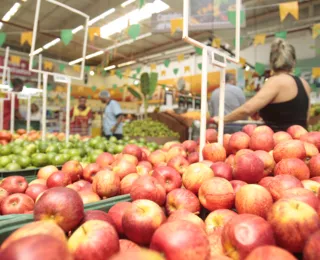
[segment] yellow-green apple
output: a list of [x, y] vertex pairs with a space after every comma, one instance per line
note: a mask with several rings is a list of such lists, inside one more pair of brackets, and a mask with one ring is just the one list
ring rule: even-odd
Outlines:
[[235, 193], [232, 186], [230, 182], [223, 178], [218, 177], [214, 177], [210, 179], [205, 181], [204, 181], [199, 190], [199, 199], [201, 204], [208, 210], [213, 211], [219, 209], [231, 209], [234, 204], [235, 198]]
[[292, 139], [291, 135], [286, 132], [282, 131], [278, 131], [280, 132], [277, 132], [273, 134], [274, 144], [276, 145], [280, 143], [285, 141], [292, 140]]
[[160, 150], [157, 150], [153, 152], [149, 155], [148, 160], [151, 163], [155, 166], [160, 165], [164, 163], [166, 163], [166, 153], [164, 151]]
[[160, 182], [163, 183], [167, 193], [175, 189], [180, 188], [182, 184], [182, 180], [181, 176], [174, 168], [167, 166], [159, 166], [154, 168], [152, 175], [155, 178]]
[[246, 257], [246, 260], [296, 260], [296, 258], [289, 252], [279, 247], [267, 245], [266, 246], [262, 246], [255, 249]]
[[28, 186], [28, 182], [26, 181], [25, 177], [21, 176], [10, 176], [3, 179], [0, 184], [0, 188], [2, 188], [6, 190], [9, 194], [18, 193], [24, 193], [26, 190]]
[[197, 145], [197, 143], [193, 140], [187, 140], [183, 142], [182, 145], [183, 147], [189, 154], [196, 151]]
[[310, 160], [309, 163], [310, 175], [311, 177], [315, 177], [320, 176], [320, 155], [315, 155], [317, 156], [313, 156]]
[[32, 181], [31, 181], [28, 186], [30, 186], [36, 184], [41, 184], [46, 185], [46, 180], [44, 179], [36, 179]]
[[142, 156], [142, 151], [140, 147], [134, 144], [127, 144], [124, 148], [122, 152], [124, 154], [129, 154], [135, 156], [138, 160], [139, 161], [141, 160]]
[[167, 260], [159, 254], [159, 253], [152, 250], [146, 249], [137, 250], [133, 249], [135, 250], [130, 250], [123, 252], [121, 252], [113, 256], [110, 260], [153, 260]]
[[67, 243], [60, 240], [50, 235], [40, 234], [22, 238], [13, 242], [6, 248], [0, 252], [0, 259], [7, 260], [12, 259], [16, 260], [39, 259], [53, 260], [57, 259], [70, 260], [74, 259], [71, 253], [68, 249]]
[[71, 160], [71, 161], [66, 162], [62, 167], [61, 171], [69, 175], [70, 175], [71, 181], [73, 182], [78, 181], [83, 174], [83, 169], [80, 163], [81, 162], [79, 162], [75, 160]]
[[184, 220], [189, 221], [197, 225], [202, 229], [205, 230], [205, 224], [203, 220], [199, 217], [193, 213], [190, 212], [190, 211], [183, 209], [179, 209], [181, 210], [177, 210], [170, 215], [167, 220], [167, 222], [177, 221], [180, 220]]
[[64, 187], [70, 185], [72, 182], [71, 177], [70, 175], [66, 173], [61, 171], [58, 171], [54, 173], [50, 175], [50, 176], [47, 180], [46, 185], [48, 188], [59, 187]]
[[140, 246], [133, 242], [129, 240], [125, 239], [120, 239], [119, 242], [120, 248], [120, 252], [134, 251], [138, 251], [142, 249]]
[[206, 143], [212, 143], [217, 142], [218, 138], [218, 134], [216, 130], [214, 129], [206, 129]]
[[247, 185], [247, 183], [243, 181], [239, 180], [231, 180], [230, 182], [233, 188], [235, 193], [237, 193], [239, 191], [242, 186]]
[[113, 166], [112, 171], [122, 179], [129, 174], [134, 173], [136, 173], [136, 165], [124, 159], [122, 159], [114, 162], [112, 166]]
[[274, 200], [275, 201], [281, 198], [284, 191], [293, 188], [303, 188], [303, 186], [300, 180], [295, 177], [291, 175], [283, 174], [284, 175], [279, 175], [275, 176], [269, 184], [269, 191], [271, 194]]
[[273, 151], [273, 156], [276, 162], [277, 163], [283, 159], [292, 158], [297, 158], [303, 160], [306, 158], [306, 151], [303, 142], [298, 140], [290, 140], [288, 141], [282, 142], [276, 145]]
[[97, 193], [101, 198], [109, 198], [118, 195], [120, 192], [120, 179], [119, 175], [114, 173], [113, 171], [107, 170], [102, 170], [97, 173], [93, 180], [92, 187], [93, 192]]
[[83, 170], [83, 179], [92, 183], [93, 181], [94, 176], [101, 170], [101, 167], [96, 163], [90, 163], [92, 164], [88, 164]]
[[255, 124], [248, 124], [246, 125], [242, 128], [242, 130], [243, 132], [247, 134], [247, 135], [251, 137], [254, 131], [254, 129], [258, 126]]
[[58, 224], [65, 232], [69, 232], [78, 226], [84, 216], [84, 208], [82, 200], [79, 194], [75, 191], [71, 189], [63, 187], [56, 187], [48, 190], [44, 192], [35, 204], [34, 211], [34, 220], [51, 220]]
[[182, 177], [182, 181], [185, 188], [191, 191], [196, 194], [198, 193], [199, 189], [203, 182], [214, 177], [214, 174], [211, 168], [206, 165], [202, 163], [194, 163], [189, 166], [186, 170]]
[[189, 163], [189, 164], [198, 163], [199, 161], [199, 152], [193, 152], [189, 154], [187, 158]]
[[274, 143], [273, 134], [266, 132], [255, 132], [257, 133], [253, 133], [251, 137], [250, 136], [249, 148], [255, 151], [258, 150], [262, 150], [267, 152], [271, 151], [274, 147]]
[[256, 184], [249, 184], [244, 186], [236, 193], [235, 202], [235, 208], [239, 214], [244, 214], [246, 213], [260, 216], [266, 219], [268, 211], [269, 211], [273, 204], [273, 199], [271, 195], [268, 190], [261, 186]]
[[167, 166], [174, 168], [174, 169], [182, 175], [183, 175], [187, 168], [190, 164], [186, 158], [180, 155], [177, 156], [173, 158], [169, 161], [168, 162]]
[[273, 232], [272, 227], [266, 220], [259, 216], [250, 214], [242, 214], [233, 217], [229, 222], [227, 222], [222, 231], [222, 243], [224, 250], [225, 254], [233, 259], [245, 259], [248, 254], [257, 247], [265, 245], [275, 245], [274, 233]]
[[254, 153], [264, 164], [264, 176], [268, 176], [268, 175], [272, 174], [275, 166], [275, 162], [273, 158], [268, 152], [262, 150], [258, 150]]
[[253, 134], [256, 133], [263, 133], [261, 132], [265, 133], [265, 132], [267, 133], [274, 134], [274, 132], [270, 127], [265, 125], [260, 125], [262, 126], [258, 126], [254, 129]]
[[[25, 192], [25, 194], [32, 198], [35, 201], [39, 195], [43, 192], [48, 189], [46, 185], [40, 184], [34, 184], [30, 186], [29, 186]], [[0, 195], [1, 193], [1, 188], [0, 190]], [[1, 202], [1, 198], [0, 199], [0, 204]], [[0, 196], [1, 197], [1, 194]]]
[[307, 162], [314, 156], [318, 155], [319, 153], [319, 151], [317, 147], [313, 144], [307, 142], [303, 142], [304, 144], [304, 145], [306, 152], [306, 157], [308, 158], [304, 159], [308, 161]]
[[9, 196], [9, 194], [5, 189], [1, 188], [0, 189], [0, 206], [1, 204], [1, 203], [5, 198]]
[[307, 241], [303, 250], [303, 259], [306, 260], [315, 260], [320, 259], [320, 230], [311, 235]]
[[217, 163], [213, 163], [210, 168], [213, 170], [214, 174], [215, 177], [219, 177], [224, 178], [229, 181], [233, 180], [232, 179], [232, 171], [233, 173], [232, 167], [228, 164], [224, 162], [215, 162]]
[[256, 155], [253, 153], [246, 153], [239, 156], [236, 156], [234, 161], [233, 170], [234, 168], [233, 175], [234, 179], [244, 181], [248, 183], [258, 183], [264, 176], [264, 164], [262, 160]]
[[43, 167], [38, 171], [37, 176], [38, 179], [42, 179], [47, 180], [51, 174], [58, 171], [58, 168], [52, 165], [48, 165], [48, 166]]
[[204, 160], [208, 160], [212, 162], [224, 162], [226, 159], [226, 151], [224, 147], [218, 143], [213, 143], [209, 144], [206, 144], [203, 149], [202, 152]]
[[319, 192], [320, 188], [320, 183], [311, 179], [309, 180], [305, 180], [301, 181], [302, 184], [304, 188], [308, 190], [313, 192], [316, 196]]
[[206, 217], [205, 221], [206, 229], [206, 233], [209, 235], [213, 233], [219, 232], [222, 231], [223, 228], [226, 223], [232, 218], [237, 215], [237, 213], [231, 210], [227, 209], [219, 209], [212, 212]]
[[277, 163], [274, 170], [274, 174], [277, 175], [287, 174], [295, 177], [300, 180], [305, 180], [310, 178], [310, 172], [308, 166], [302, 160], [295, 158], [286, 158], [288, 159], [284, 159]]
[[210, 254], [210, 248], [209, 241], [205, 232], [197, 225], [191, 222], [183, 220], [168, 222], [159, 227], [155, 232], [152, 238], [150, 248], [159, 252], [163, 254], [167, 260], [192, 260], [196, 259], [201, 260], [205, 260], [209, 258]]
[[78, 193], [80, 196], [84, 205], [85, 204], [96, 202], [101, 200], [98, 194], [92, 191], [86, 190], [82, 191], [79, 191]]
[[237, 132], [233, 134], [232, 134], [229, 141], [228, 146], [230, 152], [234, 154], [238, 151], [242, 149], [247, 149], [249, 146], [250, 138], [246, 133], [242, 132]]
[[113, 155], [107, 152], [105, 152], [101, 154], [97, 157], [96, 163], [100, 168], [104, 168], [111, 165], [114, 161], [115, 160]]
[[131, 206], [125, 212], [122, 219], [122, 225], [125, 235], [132, 241], [141, 245], [149, 245], [149, 244], [154, 233], [166, 220], [165, 215], [160, 206], [151, 200], [142, 199], [132, 202]]
[[308, 133], [300, 137], [300, 140], [306, 142], [314, 144], [319, 150], [320, 148], [320, 133], [318, 132], [312, 132]]
[[121, 180], [120, 185], [120, 194], [129, 194], [131, 190], [132, 185], [136, 179], [137, 180], [139, 178], [139, 174], [135, 173], [133, 173], [128, 175], [127, 175]]
[[268, 214], [268, 222], [271, 224], [274, 231], [277, 244], [281, 247], [293, 253], [297, 253], [302, 252], [306, 242], [310, 235], [311, 234], [320, 229], [320, 219], [316, 211], [312, 207], [307, 204], [303, 202], [292, 199], [281, 199], [274, 204]]
[[306, 129], [299, 125], [294, 125], [290, 126], [287, 130], [287, 132], [291, 135], [293, 139], [300, 139], [300, 137], [308, 133], [308, 131]]
[[133, 183], [131, 188], [130, 195], [133, 201], [134, 200], [145, 199], [153, 201], [156, 203], [161, 206], [165, 203], [166, 195], [166, 190], [164, 186], [164, 183], [151, 176], [147, 175], [143, 176], [141, 176]]
[[68, 240], [68, 247], [75, 259], [82, 260], [99, 260], [110, 259], [110, 257], [118, 252], [120, 248], [119, 243], [119, 238], [117, 233], [115, 229], [112, 225], [107, 222], [100, 220], [88, 220], [77, 229], [76, 229]]
[[48, 221], [36, 221], [27, 224], [18, 229], [9, 235], [6, 239], [1, 245], [1, 250], [3, 250], [8, 247], [11, 243], [22, 238], [31, 236], [36, 235], [49, 235], [63, 242], [66, 242], [67, 240], [66, 236], [63, 230], [56, 224], [52, 222]]
[[34, 208], [34, 202], [32, 198], [25, 194], [21, 193], [14, 193], [16, 194], [12, 194], [5, 198], [3, 200], [0, 207], [0, 213], [1, 211], [2, 215], [15, 214], [22, 214], [27, 213], [33, 210]]
[[108, 213], [108, 216], [110, 216], [115, 224], [116, 229], [119, 235], [119, 236], [124, 234], [123, 228], [122, 225], [122, 219], [124, 214], [127, 209], [131, 207], [131, 202], [120, 202], [111, 207]]
[[272, 182], [274, 177], [272, 176], [268, 176], [263, 178], [262, 178], [260, 182], [258, 184], [263, 187], [266, 188], [270, 193], [270, 189], [269, 186], [271, 182]]
[[293, 189], [286, 190], [282, 195], [281, 199], [292, 199], [303, 202], [309, 205], [317, 211], [319, 207], [319, 201], [317, 195], [311, 191], [304, 188], [291, 188]]

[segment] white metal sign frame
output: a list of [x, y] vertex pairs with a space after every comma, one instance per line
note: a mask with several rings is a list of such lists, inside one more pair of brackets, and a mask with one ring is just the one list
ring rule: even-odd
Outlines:
[[[8, 47], [6, 47], [4, 63], [4, 66], [0, 66], [3, 70], [2, 77], [2, 82], [0, 90], [1, 93], [1, 90], [6, 91], [10, 90], [10, 80], [11, 82], [10, 73], [10, 69], [8, 66], [9, 54], [10, 48]], [[4, 101], [10, 99], [10, 97], [5, 97], [7, 98], [0, 98], [0, 127], [1, 131], [3, 129], [4, 119]]]

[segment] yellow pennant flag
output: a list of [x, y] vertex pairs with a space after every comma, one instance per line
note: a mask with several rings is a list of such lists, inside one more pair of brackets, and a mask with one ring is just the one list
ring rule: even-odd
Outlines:
[[263, 45], [265, 42], [266, 38], [266, 34], [257, 34], [254, 39], [254, 46], [256, 46], [260, 44]]
[[312, 38], [315, 39], [320, 35], [320, 23], [316, 24], [314, 24], [312, 28]]
[[315, 78], [319, 78], [320, 76], [320, 67], [315, 67], [317, 68], [312, 68], [312, 76], [315, 80]]
[[184, 54], [180, 54], [177, 56], [177, 60], [180, 62], [184, 60]]
[[128, 77], [129, 77], [131, 73], [131, 69], [129, 68], [127, 68], [125, 72], [125, 76]]
[[183, 28], [183, 19], [181, 18], [176, 18], [178, 19], [173, 19], [170, 21], [171, 25], [171, 35], [172, 35], [178, 30], [176, 29], [180, 29], [182, 32]]
[[111, 76], [114, 76], [115, 74], [115, 70], [111, 70], [110, 73]]
[[89, 40], [92, 41], [93, 41], [95, 36], [100, 36], [100, 27], [90, 27], [88, 30]]
[[190, 66], [186, 66], [185, 65], [184, 70], [185, 73], [190, 72]]
[[156, 64], [151, 64], [150, 66], [151, 70], [156, 70], [157, 66]]
[[219, 38], [215, 38], [212, 42], [212, 47], [216, 48], [220, 48], [221, 44], [221, 39]]
[[298, 1], [292, 1], [294, 2], [280, 3], [279, 6], [280, 18], [281, 22], [290, 14], [297, 20], [299, 20], [299, 6]]
[[21, 45], [25, 44], [26, 41], [31, 47], [32, 43], [32, 39], [33, 33], [32, 31], [28, 32], [22, 32], [21, 34], [20, 43]]
[[49, 61], [44, 61], [44, 69], [47, 70], [52, 70], [53, 68], [53, 63]]
[[162, 71], [161, 72], [161, 76], [166, 76], [166, 71], [164, 70]]
[[76, 72], [80, 72], [80, 66], [78, 65], [74, 65], [73, 68], [74, 71]]
[[10, 59], [11, 63], [12, 63], [16, 65], [20, 65], [21, 59], [21, 57], [19, 56], [10, 56]]
[[244, 67], [246, 64], [246, 59], [245, 59], [241, 57], [240, 58], [239, 63]]

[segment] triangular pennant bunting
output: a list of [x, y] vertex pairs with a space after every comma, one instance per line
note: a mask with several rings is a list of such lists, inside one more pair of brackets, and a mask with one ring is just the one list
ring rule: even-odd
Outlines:
[[115, 74], [115, 70], [110, 70], [110, 76], [114, 76]]
[[279, 4], [280, 20], [282, 21], [290, 14], [297, 20], [299, 20], [299, 6], [298, 1], [295, 1], [291, 2], [281, 3]]
[[90, 66], [85, 66], [84, 70], [86, 73], [90, 72], [91, 68]]
[[[234, 27], [236, 24], [236, 11], [231, 11], [233, 10], [229, 11], [228, 12], [228, 20]], [[241, 25], [244, 23], [245, 19], [246, 19], [244, 10], [241, 10], [240, 15], [240, 21]]]
[[140, 9], [144, 6], [145, 2], [145, 0], [139, 0], [139, 7]]
[[61, 30], [61, 39], [63, 43], [67, 46], [72, 40], [73, 39], [73, 35], [72, 30], [66, 29], [65, 30]]
[[91, 42], [94, 41], [95, 36], [100, 36], [100, 27], [90, 27], [88, 30], [89, 39]]
[[301, 69], [296, 67], [294, 70], [294, 75], [298, 77], [302, 76], [301, 75]]
[[275, 37], [278, 38], [286, 39], [287, 37], [287, 32], [285, 31], [282, 31], [275, 33]]
[[185, 73], [190, 72], [190, 66], [186, 66], [185, 65], [184, 70]]
[[141, 70], [141, 67], [138, 67], [136, 70], [137, 74], [140, 74]]
[[177, 56], [177, 60], [180, 62], [184, 60], [184, 54], [180, 54]]
[[214, 38], [214, 40], [212, 42], [212, 47], [216, 48], [220, 48], [221, 44], [221, 39], [219, 38]]
[[200, 62], [198, 65], [199, 70], [202, 70], [202, 64]]
[[[314, 24], [312, 28], [312, 38], [315, 39], [320, 35], [320, 23], [316, 24]], [[0, 47], [1, 45], [1, 39], [0, 41]]]
[[170, 21], [171, 27], [171, 35], [173, 35], [179, 28], [182, 32], [183, 28], [183, 18], [176, 18], [178, 19], [173, 19]]
[[80, 72], [80, 68], [82, 68], [78, 65], [74, 65], [73, 68], [74, 71], [76, 72]]
[[134, 40], [136, 40], [136, 38], [140, 35], [140, 31], [141, 29], [140, 24], [134, 24], [130, 26], [128, 31], [128, 35]]
[[18, 65], [20, 65], [21, 59], [21, 57], [19, 56], [10, 56], [10, 60], [13, 64]]
[[123, 76], [121, 70], [116, 70], [116, 74], [121, 80]]
[[33, 32], [31, 31], [28, 32], [23, 32], [21, 33], [20, 44], [23, 45], [26, 43], [28, 43], [30, 47], [32, 44], [32, 38]]
[[203, 52], [202, 48], [196, 47], [195, 48], [196, 54], [201, 55], [202, 55], [202, 50]]
[[164, 62], [165, 67], [168, 68], [170, 64], [170, 59], [166, 59]]
[[313, 79], [318, 78], [320, 77], [320, 67], [314, 67], [316, 68], [312, 68], [312, 78], [315, 78]]
[[265, 72], [265, 65], [261, 63], [256, 62], [258, 63], [255, 64], [255, 71], [260, 75], [258, 76], [262, 76]]
[[166, 71], [164, 70], [162, 71], [161, 72], [161, 76], [166, 76]]
[[178, 67], [177, 69], [176, 67], [173, 71], [175, 75], [177, 75], [179, 71]]
[[256, 46], [260, 44], [262, 45], [265, 44], [266, 36], [266, 34], [257, 34], [254, 39], [254, 46]]
[[151, 64], [150, 66], [151, 70], [156, 70], [157, 66], [156, 64]]
[[246, 59], [245, 59], [241, 57], [240, 58], [239, 62], [242, 66], [242, 67], [246, 66]]
[[59, 64], [59, 71], [62, 72], [65, 70], [66, 66], [65, 64]]
[[2, 32], [0, 32], [0, 47], [3, 47], [1, 46], [5, 43], [6, 37], [6, 33]]

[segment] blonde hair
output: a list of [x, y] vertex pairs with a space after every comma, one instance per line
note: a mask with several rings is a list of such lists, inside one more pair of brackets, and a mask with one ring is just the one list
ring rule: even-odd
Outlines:
[[273, 41], [273, 42], [271, 46], [270, 58], [270, 62], [271, 68], [274, 72], [281, 71], [285, 71], [290, 72], [293, 68], [295, 66], [296, 60], [296, 55], [295, 50], [293, 46], [282, 39], [278, 38]]

